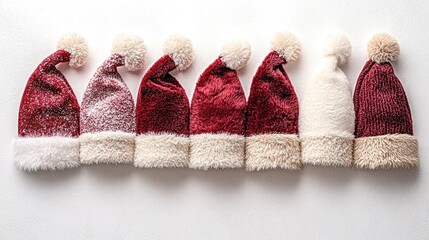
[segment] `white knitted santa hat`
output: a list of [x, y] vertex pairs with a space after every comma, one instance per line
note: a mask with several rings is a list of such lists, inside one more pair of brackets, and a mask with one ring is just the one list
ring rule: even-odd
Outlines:
[[351, 46], [347, 37], [340, 35], [329, 39], [328, 45], [325, 51], [325, 56], [316, 73], [309, 82], [305, 90], [301, 101], [299, 123], [299, 135], [301, 139], [302, 149], [302, 160], [303, 164], [311, 165], [332, 166], [340, 166], [347, 167], [351, 165], [353, 154], [354, 127], [355, 119], [354, 109], [351, 89], [347, 77], [339, 67], [339, 65], [344, 64], [346, 60], [351, 54]]

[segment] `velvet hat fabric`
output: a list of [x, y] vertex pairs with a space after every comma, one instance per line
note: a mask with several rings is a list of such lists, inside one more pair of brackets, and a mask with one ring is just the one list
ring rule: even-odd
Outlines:
[[361, 73], [358, 78], [353, 98], [356, 116], [354, 156], [353, 166], [357, 168], [373, 169], [411, 168], [418, 166], [419, 162], [418, 153], [418, 144], [417, 140], [413, 135], [413, 127], [411, 113], [405, 92], [401, 83], [394, 72], [391, 62], [398, 60], [400, 49], [398, 43], [392, 36], [383, 33], [374, 35], [368, 44], [368, 52], [370, 59], [365, 65]]
[[307, 85], [303, 95], [300, 108], [301, 112], [299, 124], [299, 134], [301, 141], [303, 163], [307, 165], [350, 167], [353, 159], [353, 148], [355, 116], [351, 88], [348, 80], [346, 76], [339, 66], [345, 63], [351, 54], [351, 46], [349, 40], [344, 35], [341, 35], [330, 38], [325, 52], [325, 56], [316, 72]]
[[300, 53], [300, 45], [296, 37], [289, 33], [278, 33], [274, 37], [271, 43], [271, 52], [267, 55], [258, 69], [253, 79], [247, 105], [246, 120], [246, 156], [245, 167], [247, 171], [279, 168], [296, 170], [301, 168], [300, 143], [298, 136], [298, 122], [299, 110], [298, 99], [293, 86], [283, 66], [283, 65], [297, 60]]
[[188, 167], [189, 157], [189, 116], [190, 112], [189, 101], [185, 91], [178, 81], [169, 73], [174, 70], [184, 70], [190, 66], [194, 59], [193, 49], [190, 40], [182, 36], [176, 35], [169, 38], [164, 44], [164, 54], [147, 72], [142, 79], [137, 98], [136, 113], [136, 117], [137, 131], [135, 157], [134, 166], [144, 168], [183, 167]]
[[14, 159], [17, 165], [20, 169], [28, 171], [47, 170], [60, 170], [79, 166], [79, 142], [77, 138], [79, 135], [79, 114], [80, 108], [75, 95], [72, 89], [64, 76], [56, 67], [59, 63], [68, 62], [69, 66], [75, 68], [84, 64], [88, 56], [88, 47], [86, 41], [80, 36], [76, 34], [69, 34], [62, 37], [58, 43], [58, 50], [43, 60], [29, 78], [22, 97], [19, 110], [18, 125], [18, 137], [14, 144]]
[[146, 48], [142, 39], [136, 36], [128, 35], [120, 35], [113, 43], [112, 55], [99, 67], [89, 83], [83, 97], [80, 119], [81, 134], [80, 139], [80, 159], [82, 164], [107, 163], [132, 163], [134, 159], [135, 139], [135, 121], [134, 102], [130, 91], [121, 76], [118, 72], [117, 68], [123, 66], [128, 70], [133, 71], [141, 69], [145, 61]]
[[245, 115], [246, 99], [236, 70], [244, 66], [250, 57], [251, 51], [248, 42], [237, 41], [224, 45], [221, 55], [202, 73], [197, 83], [191, 103], [190, 128], [190, 138], [191, 142], [189, 167], [195, 169], [208, 169], [239, 168], [243, 167], [244, 159], [245, 137]]

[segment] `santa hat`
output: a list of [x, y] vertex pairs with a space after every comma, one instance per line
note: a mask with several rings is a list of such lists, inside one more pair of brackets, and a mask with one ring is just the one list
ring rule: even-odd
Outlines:
[[202, 73], [197, 83], [191, 104], [190, 129], [191, 136], [190, 159], [189, 167], [194, 169], [225, 168], [241, 168], [244, 162], [245, 130], [244, 124], [246, 99], [239, 79], [236, 70], [242, 68], [247, 62], [250, 57], [251, 51], [249, 44], [244, 41], [237, 41], [225, 45], [220, 56]]
[[188, 166], [189, 156], [189, 101], [185, 91], [178, 81], [169, 73], [176, 69], [180, 71], [184, 70], [190, 66], [194, 59], [193, 49], [190, 40], [182, 36], [176, 35], [170, 37], [164, 44], [164, 56], [154, 63], [144, 76], [140, 86], [137, 99], [136, 114], [137, 133], [134, 166], [144, 168], [183, 167]]
[[76, 34], [69, 34], [62, 37], [58, 43], [58, 50], [44, 60], [40, 64], [32, 74], [28, 81], [22, 97], [19, 111], [18, 124], [18, 138], [14, 144], [14, 158], [19, 168], [26, 171], [49, 170], [60, 170], [79, 166], [79, 143], [77, 138], [79, 135], [79, 105], [75, 95], [72, 89], [64, 76], [56, 67], [59, 63], [68, 62], [70, 67], [76, 68], [84, 64], [88, 56], [88, 47], [86, 41], [80, 36]]
[[355, 119], [351, 88], [348, 80], [346, 76], [339, 66], [345, 63], [347, 58], [351, 56], [351, 46], [349, 40], [343, 34], [335, 37], [330, 38], [325, 52], [325, 56], [316, 72], [306, 86], [301, 103], [301, 111], [299, 125], [299, 133], [301, 141], [303, 163], [309, 165], [332, 166], [350, 167], [353, 159], [354, 123]]
[[246, 120], [246, 159], [245, 166], [248, 171], [279, 168], [296, 170], [301, 168], [300, 143], [298, 136], [298, 118], [299, 112], [298, 99], [293, 86], [289, 78], [284, 69], [283, 65], [297, 60], [300, 53], [300, 45], [296, 37], [289, 33], [277, 33], [274, 37], [271, 43], [271, 52], [267, 55], [258, 69], [253, 79], [250, 93], [247, 105]]
[[143, 41], [140, 37], [129, 35], [120, 35], [113, 43], [112, 54], [97, 70], [90, 82], [84, 94], [81, 111], [80, 122], [81, 129], [80, 144], [80, 155], [81, 163], [85, 164], [104, 163], [132, 163], [134, 158], [135, 124], [135, 119], [134, 104], [131, 93], [121, 76], [118, 72], [117, 68], [123, 66], [130, 71], [135, 71], [141, 69], [145, 62], [146, 47]]
[[419, 164], [417, 139], [413, 135], [413, 129], [411, 113], [404, 89], [399, 80], [395, 74], [391, 63], [397, 60], [400, 52], [399, 43], [391, 36], [382, 32], [382, 34], [377, 34], [369, 41], [367, 50], [370, 58], [365, 65], [357, 81], [354, 96], [354, 102], [356, 117], [354, 156], [353, 166], [359, 168], [374, 169], [411, 168]]

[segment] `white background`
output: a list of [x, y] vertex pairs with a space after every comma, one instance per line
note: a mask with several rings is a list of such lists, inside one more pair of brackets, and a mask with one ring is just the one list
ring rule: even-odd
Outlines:
[[[239, 1], [217, 0], [209, 2], [159, 1], [105, 1], [98, 3], [76, 0], [66, 2], [18, 1], [3, 2], [0, 7], [0, 147], [0, 239], [429, 239], [429, 127], [428, 95], [429, 37], [427, 27], [429, 8], [429, 1], [385, 1], [363, 0], [347, 3], [343, 1]], [[352, 57], [343, 68], [353, 87], [356, 79], [367, 58], [366, 42], [375, 32], [386, 31], [396, 37], [401, 45], [401, 55], [394, 67], [406, 90], [413, 114], [415, 134], [419, 140], [421, 167], [417, 170], [383, 171], [360, 171], [347, 169], [307, 167], [302, 172], [290, 172], [281, 170], [247, 173], [241, 170], [210, 171], [206, 172], [186, 169], [142, 170], [127, 166], [92, 166], [60, 172], [25, 173], [16, 168], [12, 160], [12, 144], [17, 132], [17, 115], [20, 98], [28, 77], [44, 58], [54, 52], [57, 40], [63, 34], [74, 30], [85, 36], [90, 46], [90, 57], [86, 66], [76, 71], [64, 65], [60, 66], [81, 102], [84, 89], [95, 70], [109, 54], [112, 40], [118, 33], [127, 32], [141, 35], [148, 46], [148, 66], [161, 57], [162, 42], [172, 33], [179, 33], [189, 36], [193, 41], [197, 59], [190, 69], [176, 75], [191, 98], [198, 75], [218, 56], [223, 41], [238, 37], [245, 38], [250, 42], [253, 52], [248, 66], [238, 72], [247, 96], [252, 76], [267, 53], [272, 34], [280, 30], [293, 31], [302, 42], [302, 55], [296, 64], [285, 66], [299, 97], [315, 68], [321, 59], [326, 36], [333, 32], [343, 32], [350, 38], [353, 49]], [[139, 83], [147, 65], [142, 72], [130, 73], [119, 69], [135, 98]]]

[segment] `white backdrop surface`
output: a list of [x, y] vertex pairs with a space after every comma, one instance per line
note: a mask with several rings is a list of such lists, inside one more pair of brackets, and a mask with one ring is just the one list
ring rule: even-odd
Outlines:
[[[0, 239], [429, 239], [429, 110], [429, 70], [429, 34], [427, 27], [429, 8], [428, 1], [326, 1], [181, 1], [26, 1], [17, 0], [3, 2], [0, 7], [0, 134]], [[413, 114], [415, 134], [419, 140], [421, 163], [419, 170], [397, 171], [360, 171], [347, 169], [308, 167], [298, 173], [279, 170], [247, 173], [242, 170], [196, 171], [185, 169], [143, 170], [124, 165], [116, 166], [108, 165], [92, 166], [60, 172], [25, 173], [16, 168], [12, 160], [12, 144], [17, 132], [17, 116], [19, 103], [26, 81], [39, 62], [53, 52], [60, 36], [71, 31], [80, 32], [87, 40], [90, 47], [90, 58], [84, 67], [76, 71], [64, 66], [60, 66], [81, 102], [84, 89], [95, 70], [109, 54], [112, 40], [118, 33], [127, 32], [141, 35], [148, 46], [148, 66], [161, 56], [163, 42], [171, 33], [180, 33], [192, 38], [197, 58], [190, 69], [175, 75], [184, 86], [190, 99], [199, 74], [218, 56], [222, 43], [226, 40], [238, 37], [248, 39], [253, 50], [249, 65], [238, 73], [247, 96], [252, 76], [267, 53], [272, 35], [281, 30], [293, 31], [302, 43], [302, 57], [294, 64], [288, 65], [286, 69], [300, 97], [307, 82], [321, 59], [326, 36], [334, 32], [343, 32], [350, 38], [353, 49], [352, 56], [343, 68], [353, 87], [357, 77], [367, 58], [366, 42], [375, 32], [388, 32], [397, 38], [401, 47], [401, 55], [394, 67], [406, 90]], [[134, 74], [119, 70], [136, 98], [139, 82], [146, 68]]]

